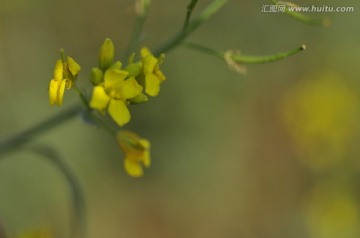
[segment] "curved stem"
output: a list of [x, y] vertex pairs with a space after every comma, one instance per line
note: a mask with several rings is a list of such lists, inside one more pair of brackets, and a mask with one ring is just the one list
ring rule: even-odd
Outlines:
[[72, 225], [72, 237], [76, 238], [80, 237], [81, 238], [86, 238], [86, 217], [85, 198], [80, 185], [75, 175], [70, 168], [61, 158], [56, 151], [49, 147], [43, 147], [33, 147], [29, 150], [40, 155], [47, 160], [53, 164], [55, 168], [57, 168], [62, 175], [66, 182], [69, 187], [71, 197], [72, 205], [74, 212], [74, 217]]
[[[72, 206], [74, 213], [74, 215], [71, 232], [73, 233], [71, 237], [78, 238], [86, 238], [86, 217], [85, 200], [80, 184], [77, 179], [75, 175], [70, 168], [61, 158], [56, 151], [49, 147], [43, 146], [30, 147], [26, 147], [18, 146], [22, 149], [27, 150], [31, 152], [39, 155], [46, 159], [53, 164], [56, 169], [60, 172], [69, 187], [71, 199]], [[8, 157], [0, 157], [0, 161]], [[1, 226], [0, 231], [1, 233]]]
[[0, 156], [4, 154], [12, 151], [18, 147], [23, 145], [28, 142], [35, 137], [73, 118], [79, 114], [84, 108], [78, 105], [74, 106], [70, 107], [46, 120], [39, 123], [28, 129], [23, 131], [16, 135], [0, 142]]

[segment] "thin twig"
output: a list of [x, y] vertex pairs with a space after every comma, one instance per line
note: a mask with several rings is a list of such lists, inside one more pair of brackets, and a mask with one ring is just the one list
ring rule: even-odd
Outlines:
[[125, 57], [128, 58], [135, 51], [139, 44], [144, 25], [146, 21], [148, 13], [149, 6], [150, 4], [150, 0], [136, 0], [135, 3], [135, 11], [136, 17], [132, 34], [130, 38], [129, 44], [127, 48]]
[[157, 49], [154, 54], [157, 55], [168, 52], [180, 44], [193, 32], [200, 26], [207, 21], [217, 12], [229, 1], [227, 0], [214, 0], [211, 4], [206, 7], [195, 19], [189, 22], [188, 26], [185, 31], [183, 29]]
[[192, 13], [198, 1], [199, 0], [191, 0], [191, 1], [187, 7], [187, 12], [184, 24], [183, 29], [186, 30], [189, 24], [189, 23], [191, 16]]
[[306, 45], [302, 45], [292, 50], [271, 55], [259, 56], [249, 56], [236, 53], [232, 53], [229, 51], [224, 52], [220, 51], [217, 51], [207, 47], [200, 45], [192, 43], [187, 42], [183, 44], [183, 46], [200, 51], [200, 52], [215, 56], [216, 57], [226, 61], [226, 57], [230, 58], [233, 62], [247, 64], [254, 64], [267, 63], [280, 60], [288, 57], [298, 53], [306, 49]]
[[0, 156], [15, 149], [19, 146], [21, 146], [28, 142], [35, 137], [59, 125], [60, 124], [65, 122], [73, 118], [79, 114], [84, 108], [78, 105], [74, 106], [70, 107], [59, 113], [35, 125], [28, 129], [23, 131], [16, 135], [10, 138], [4, 140], [0, 142]]

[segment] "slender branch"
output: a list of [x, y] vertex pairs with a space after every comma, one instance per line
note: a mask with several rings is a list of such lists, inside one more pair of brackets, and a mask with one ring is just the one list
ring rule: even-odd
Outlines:
[[190, 21], [187, 28], [182, 30], [174, 36], [171, 38], [156, 50], [154, 52], [155, 55], [159, 55], [162, 53], [168, 52], [183, 42], [191, 33], [208, 20], [225, 5], [228, 1], [229, 0], [214, 0], [211, 4], [206, 7], [194, 20]]
[[237, 63], [250, 64], [254, 64], [267, 63], [280, 60], [288, 57], [298, 53], [306, 49], [305, 45], [303, 45], [292, 50], [287, 52], [283, 52], [271, 55], [261, 56], [248, 56], [235, 53], [233, 53], [230, 51], [225, 52], [217, 51], [207, 47], [200, 45], [192, 43], [186, 43], [182, 44], [185, 46], [189, 48], [194, 49], [206, 54], [212, 55], [218, 58], [222, 59], [226, 61], [226, 57], [228, 56], [233, 61]]
[[126, 51], [126, 58], [129, 58], [133, 51], [135, 51], [140, 41], [141, 35], [145, 22], [147, 18], [149, 6], [151, 2], [150, 0], [136, 0], [135, 5], [135, 9], [136, 17], [132, 34], [130, 38], [129, 44]]
[[187, 12], [184, 24], [183, 29], [186, 30], [189, 24], [189, 23], [191, 16], [192, 13], [198, 1], [199, 0], [191, 0], [191, 1], [187, 7]]
[[79, 114], [84, 108], [78, 105], [74, 106], [70, 107], [46, 120], [39, 123], [28, 129], [23, 131], [16, 135], [0, 142], [0, 156], [8, 152], [10, 152], [18, 147], [23, 145], [28, 142], [35, 137], [73, 118]]
[[72, 226], [72, 237], [77, 238], [86, 238], [86, 213], [85, 198], [81, 187], [79, 182], [77, 178], [73, 172], [67, 164], [62, 160], [60, 156], [56, 151], [49, 147], [41, 146], [35, 147], [29, 148], [30, 151], [42, 156], [42, 157], [46, 159], [53, 164], [56, 169], [58, 169], [61, 174], [65, 180], [67, 185], [69, 186], [69, 191], [71, 196], [71, 200], [74, 213], [74, 216]]
[[80, 97], [82, 102], [86, 108], [90, 109], [89, 105], [89, 101], [88, 100], [85, 96], [84, 94], [76, 84], [74, 83], [72, 87], [78, 94]]
[[101, 128], [104, 128], [109, 134], [113, 136], [116, 135], [116, 134], [118, 130], [113, 126], [105, 121], [99, 117], [95, 115], [96, 114], [90, 112], [90, 114], [88, 115], [96, 124], [98, 126]]

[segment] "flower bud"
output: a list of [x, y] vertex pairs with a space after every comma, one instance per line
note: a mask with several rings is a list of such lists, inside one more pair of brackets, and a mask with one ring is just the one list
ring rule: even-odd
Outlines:
[[100, 84], [103, 80], [103, 73], [101, 69], [97, 68], [92, 68], [91, 71], [90, 80], [92, 84], [96, 86], [96, 85]]
[[117, 69], [121, 70], [122, 66], [122, 63], [119, 61], [117, 61], [113, 63], [110, 67], [112, 69]]
[[99, 55], [99, 65], [102, 70], [105, 70], [110, 67], [113, 61], [114, 57], [114, 46], [111, 40], [112, 39], [106, 38], [104, 42], [100, 48]]
[[136, 62], [138, 63], [132, 63], [126, 66], [125, 70], [129, 72], [129, 77], [137, 77], [141, 71], [142, 69], [142, 63], [140, 62]]
[[132, 104], [140, 104], [148, 101], [149, 100], [147, 96], [144, 94], [142, 93], [133, 98], [127, 100]]

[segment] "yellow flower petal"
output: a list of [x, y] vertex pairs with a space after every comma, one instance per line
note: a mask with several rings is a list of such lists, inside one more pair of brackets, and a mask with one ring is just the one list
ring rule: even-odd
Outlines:
[[140, 53], [143, 58], [149, 55], [151, 55], [151, 53], [149, 49], [145, 47], [143, 47], [140, 52]]
[[117, 93], [120, 94], [119, 96], [124, 99], [128, 99], [133, 98], [141, 94], [143, 87], [140, 85], [138, 83], [135, 79], [136, 78], [131, 78], [126, 80], [125, 80], [123, 84]]
[[58, 106], [61, 106], [63, 101], [64, 91], [65, 93], [65, 87], [67, 82], [66, 81], [68, 80], [62, 80], [58, 88], [57, 95], [57, 102]]
[[143, 61], [144, 73], [146, 75], [151, 74], [154, 70], [155, 67], [158, 63], [157, 57], [156, 59], [153, 55], [147, 55], [144, 59], [143, 57]]
[[126, 171], [130, 176], [137, 177], [141, 177], [143, 174], [143, 170], [142, 166], [138, 163], [134, 162], [134, 161], [129, 159], [125, 159], [124, 162], [124, 166]]
[[143, 154], [142, 163], [143, 163], [145, 167], [150, 167], [151, 161], [150, 157], [150, 153], [149, 150], [147, 150], [143, 152]]
[[160, 81], [156, 75], [152, 74], [147, 74], [145, 78], [145, 91], [148, 95], [153, 96], [157, 96], [160, 90]]
[[61, 82], [60, 80], [53, 79], [50, 81], [49, 88], [49, 101], [51, 106], [55, 104], [56, 102], [57, 104], [58, 90], [59, 86]]
[[130, 113], [124, 101], [112, 99], [109, 104], [108, 111], [113, 120], [120, 126], [122, 126], [130, 121]]
[[104, 79], [105, 90], [112, 90], [120, 86], [124, 81], [128, 73], [127, 71], [111, 68], [105, 72]]
[[81, 68], [79, 64], [72, 58], [68, 56], [67, 62], [68, 62], [69, 69], [72, 75], [75, 76], [80, 72]]
[[160, 67], [156, 67], [154, 70], [154, 74], [157, 76], [160, 81], [164, 81], [166, 78], [162, 71], [158, 68]]
[[54, 78], [55, 80], [59, 80], [63, 79], [63, 64], [61, 60], [57, 60], [56, 65], [55, 63], [54, 74]]
[[110, 98], [106, 93], [104, 87], [100, 86], [95, 86], [93, 90], [92, 97], [89, 105], [91, 106], [89, 107], [99, 110], [100, 112], [104, 112], [110, 100]]

